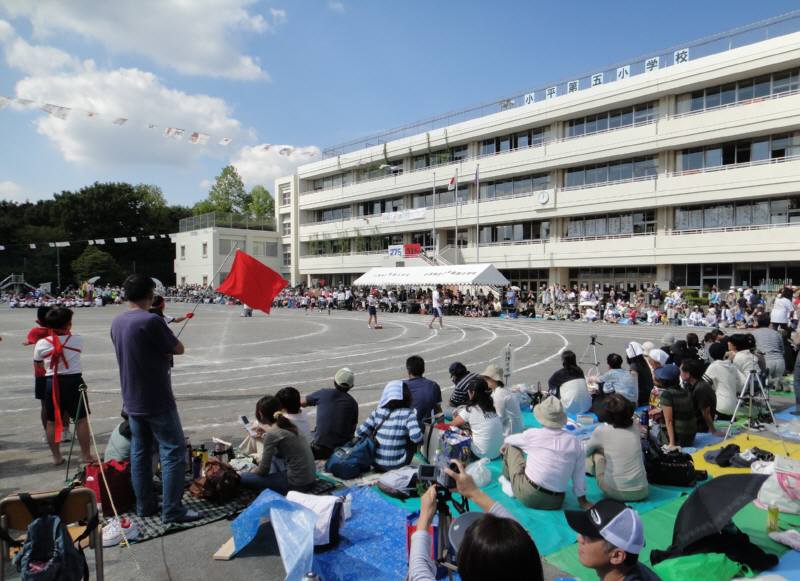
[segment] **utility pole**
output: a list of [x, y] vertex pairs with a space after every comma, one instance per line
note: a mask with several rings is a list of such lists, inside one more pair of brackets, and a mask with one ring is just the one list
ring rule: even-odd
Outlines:
[[57, 263], [56, 261], [57, 277], [57, 287], [59, 294], [61, 291], [61, 276], [60, 253], [60, 249], [58, 245], [56, 245]]

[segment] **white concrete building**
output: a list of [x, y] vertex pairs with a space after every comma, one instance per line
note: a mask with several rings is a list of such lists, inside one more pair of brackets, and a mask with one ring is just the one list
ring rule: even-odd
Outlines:
[[209, 213], [180, 220], [178, 233], [171, 236], [176, 248], [175, 269], [177, 285], [209, 285], [216, 287], [222, 282], [230, 271], [236, 248], [240, 248], [277, 272], [281, 270], [279, 246], [281, 237], [274, 231], [274, 223], [272, 219], [264, 220], [254, 220], [229, 214]]
[[[632, 289], [657, 282], [695, 288], [763, 283], [768, 280], [800, 282], [800, 31], [800, 15], [796, 14], [610, 68], [586, 77], [555, 83], [531, 93], [329, 149], [323, 159], [299, 167], [295, 175], [276, 180], [276, 217], [283, 244], [283, 272], [294, 282], [349, 282], [371, 267], [393, 265], [399, 260], [387, 254], [390, 245], [420, 243], [436, 263], [491, 262], [523, 290], [544, 283], [616, 285]], [[457, 181], [459, 205], [447, 183]]]

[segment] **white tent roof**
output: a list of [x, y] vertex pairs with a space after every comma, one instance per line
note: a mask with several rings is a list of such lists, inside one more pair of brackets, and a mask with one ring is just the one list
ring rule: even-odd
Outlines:
[[422, 267], [373, 268], [353, 282], [355, 286], [375, 286], [379, 287], [400, 285], [411, 286], [432, 286], [437, 284], [450, 285], [506, 286], [510, 282], [491, 264], [469, 264], [465, 265], [430, 266]]

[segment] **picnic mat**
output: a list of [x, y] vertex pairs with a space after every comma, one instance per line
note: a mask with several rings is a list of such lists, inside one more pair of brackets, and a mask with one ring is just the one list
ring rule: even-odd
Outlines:
[[[162, 523], [160, 512], [150, 517], [139, 517], [134, 511], [122, 514], [133, 522], [139, 527], [140, 535], [134, 542], [139, 543], [176, 532], [204, 525], [234, 516], [244, 509], [258, 496], [258, 492], [242, 488], [238, 497], [226, 503], [214, 503], [210, 501], [194, 497], [185, 489], [182, 500], [183, 507], [203, 513], [204, 518], [188, 523]], [[318, 479], [309, 494], [319, 495], [328, 494], [337, 488], [337, 484], [324, 480]]]
[[[646, 544], [640, 556], [641, 561], [650, 566], [650, 552], [654, 549], [664, 550], [671, 545], [673, 528], [677, 514], [686, 498], [678, 498], [651, 511], [642, 515]], [[733, 519], [735, 524], [750, 537], [751, 541], [769, 553], [782, 555], [788, 551], [788, 547], [774, 542], [767, 536], [766, 525], [767, 513], [751, 503], [740, 511]], [[579, 561], [577, 544], [573, 544], [545, 557], [550, 564], [582, 580], [596, 580], [597, 576], [595, 572], [582, 566]], [[800, 526], [800, 516], [780, 514], [779, 528], [795, 528]]]
[[[754, 434], [742, 433], [729, 439], [723, 443], [716, 444], [705, 449], [696, 452], [692, 455], [696, 470], [707, 470], [711, 476], [718, 476], [726, 474], [750, 473], [750, 468], [735, 468], [731, 467], [725, 468], [705, 461], [703, 457], [707, 451], [718, 449], [725, 445], [734, 444], [738, 445], [742, 451], [748, 448], [757, 447], [777, 455], [786, 455], [782, 440], [768, 438]], [[791, 458], [800, 458], [800, 445], [786, 442], [786, 447]]]

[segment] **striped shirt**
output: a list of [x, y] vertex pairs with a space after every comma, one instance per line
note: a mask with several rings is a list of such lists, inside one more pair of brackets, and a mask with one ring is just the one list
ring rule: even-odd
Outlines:
[[356, 432], [356, 436], [367, 436], [378, 426], [377, 439], [378, 445], [376, 450], [375, 465], [384, 470], [388, 470], [403, 466], [407, 463], [407, 450], [409, 442], [419, 443], [424, 439], [417, 420], [416, 410], [409, 408], [400, 408], [392, 410], [380, 407], [373, 411]]
[[469, 396], [467, 392], [467, 386], [471, 380], [478, 376], [476, 372], [468, 372], [461, 380], [457, 382], [452, 393], [449, 401], [451, 406], [456, 407], [466, 405], [469, 401]]

